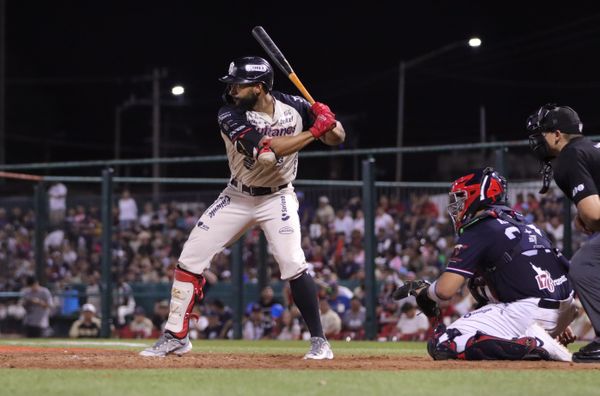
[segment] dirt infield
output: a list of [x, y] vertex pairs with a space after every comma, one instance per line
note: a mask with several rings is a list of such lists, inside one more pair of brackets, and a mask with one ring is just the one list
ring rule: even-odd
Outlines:
[[51, 348], [12, 346], [0, 346], [0, 368], [86, 369], [198, 368], [203, 369], [209, 368], [232, 369], [294, 369], [367, 370], [463, 369], [482, 369], [486, 370], [503, 369], [526, 370], [543, 369], [582, 370], [600, 370], [600, 364], [577, 364], [573, 363], [520, 361], [516, 362], [496, 362], [432, 361], [429, 357], [407, 355], [373, 356], [340, 354], [332, 361], [305, 361], [299, 356], [272, 354], [251, 354], [191, 353], [183, 357], [171, 356], [164, 358], [146, 358], [138, 356], [136, 351], [121, 351], [105, 349], [77, 348]]

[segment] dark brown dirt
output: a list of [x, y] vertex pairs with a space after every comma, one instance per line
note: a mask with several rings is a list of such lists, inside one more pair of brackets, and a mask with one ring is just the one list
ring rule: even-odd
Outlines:
[[138, 356], [137, 351], [123, 351], [104, 349], [82, 348], [52, 348], [9, 346], [0, 346], [0, 368], [86, 369], [200, 368], [243, 369], [287, 369], [372, 370], [467, 369], [493, 370], [498, 369], [527, 370], [553, 369], [564, 370], [600, 370], [600, 364], [583, 364], [539, 361], [518, 361], [514, 362], [500, 361], [471, 362], [459, 361], [433, 361], [429, 357], [404, 355], [374, 356], [339, 354], [331, 361], [303, 361], [301, 356], [269, 354], [190, 353], [183, 357], [171, 356], [163, 358], [146, 358]]

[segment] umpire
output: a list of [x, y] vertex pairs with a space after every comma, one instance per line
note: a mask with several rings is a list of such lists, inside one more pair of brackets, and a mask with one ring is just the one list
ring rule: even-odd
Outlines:
[[530, 147], [533, 152], [543, 163], [544, 185], [539, 193], [544, 193], [548, 188], [552, 171], [557, 185], [576, 206], [577, 214], [575, 221], [576, 228], [589, 235], [589, 239], [572, 257], [569, 276], [585, 310], [595, 330], [596, 338], [573, 355], [573, 362], [600, 362], [600, 356], [600, 173], [600, 144], [595, 143], [582, 135], [582, 124], [578, 115], [571, 107], [546, 104], [528, 118], [527, 125]]

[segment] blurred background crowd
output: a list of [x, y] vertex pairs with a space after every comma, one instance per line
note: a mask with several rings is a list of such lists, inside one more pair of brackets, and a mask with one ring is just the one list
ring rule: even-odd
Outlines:
[[[0, 207], [0, 291], [15, 292], [13, 297], [0, 298], [0, 336], [21, 336], [98, 337], [100, 333], [100, 303], [101, 224], [99, 207], [93, 204], [68, 204], [65, 186], [58, 182], [48, 189], [50, 230], [44, 240], [46, 284], [42, 286], [35, 276], [33, 237], [35, 216], [33, 209], [16, 205], [9, 208]], [[112, 336], [126, 338], [155, 338], [164, 326], [169, 310], [169, 301], [163, 296], [136, 293], [136, 285], [162, 284], [167, 293], [178, 257], [189, 232], [210, 202], [189, 203], [173, 201], [156, 205], [123, 189], [113, 210], [113, 278], [115, 283], [112, 312]], [[412, 297], [397, 302], [390, 297], [394, 289], [408, 279], [435, 279], [444, 268], [453, 248], [455, 235], [446, 213], [445, 194], [412, 193], [401, 199], [391, 192], [379, 194], [375, 213], [377, 304], [377, 339], [383, 341], [406, 340], [425, 340], [431, 329], [431, 322], [417, 310]], [[365, 335], [365, 285], [364, 218], [360, 194], [307, 194], [297, 190], [305, 256], [318, 285], [322, 320], [326, 336], [331, 339], [363, 339]], [[256, 285], [259, 265], [266, 265], [270, 283], [257, 292], [252, 301], [246, 301], [242, 334], [244, 339], [306, 339], [309, 334], [293, 301], [286, 282], [281, 282], [277, 265], [268, 251], [263, 263], [258, 252], [261, 229], [250, 229], [243, 240], [244, 283]], [[232, 338], [232, 313], [227, 296], [216, 292], [218, 287], [231, 282], [231, 252], [227, 249], [214, 257], [210, 270], [206, 274], [208, 282], [204, 300], [195, 306], [191, 323], [191, 338], [203, 339]], [[524, 190], [514, 192], [513, 207], [534, 221], [539, 228], [545, 230], [559, 248], [563, 248], [562, 198], [555, 190], [538, 199], [535, 193]], [[449, 323], [473, 308], [474, 301], [466, 289], [443, 308], [444, 321]], [[572, 326], [580, 339], [589, 339], [593, 332], [586, 315], [581, 309], [581, 315]], [[574, 231], [572, 250], [576, 250], [586, 237]]]

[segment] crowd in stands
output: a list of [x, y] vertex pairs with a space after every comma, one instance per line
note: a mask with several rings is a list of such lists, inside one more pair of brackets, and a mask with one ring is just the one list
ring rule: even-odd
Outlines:
[[[130, 284], [171, 283], [173, 270], [188, 234], [207, 205], [198, 204], [138, 202], [128, 190], [123, 190], [113, 210], [113, 237], [112, 244], [114, 285], [113, 330], [116, 337], [154, 338], [163, 328], [169, 312], [168, 300], [155, 301], [152, 313], [137, 304]], [[376, 279], [380, 286], [376, 308], [378, 340], [425, 340], [431, 329], [428, 319], [417, 311], [414, 300], [394, 301], [390, 295], [396, 286], [408, 279], [435, 279], [443, 269], [454, 245], [454, 232], [443, 207], [429, 195], [415, 193], [403, 200], [383, 194], [379, 196], [375, 213], [376, 257]], [[302, 231], [302, 246], [311, 272], [318, 284], [323, 326], [328, 339], [364, 339], [366, 317], [364, 280], [365, 276], [364, 221], [361, 198], [357, 196], [335, 203], [325, 194], [313, 202], [297, 191]], [[102, 225], [98, 206], [77, 204], [52, 214], [52, 225], [44, 241], [47, 286], [54, 295], [51, 316], [72, 316], [73, 322], [69, 334], [73, 337], [97, 336], [101, 310], [100, 291], [101, 243]], [[35, 273], [33, 242], [35, 215], [31, 209], [14, 207], [9, 210], [0, 207], [0, 291], [23, 292], [28, 278]], [[270, 286], [261, 290], [259, 299], [250, 303], [245, 310], [242, 334], [244, 339], [306, 339], [309, 335], [288, 289], [285, 285], [279, 299]], [[540, 198], [526, 191], [517, 194], [513, 207], [529, 217], [555, 241], [558, 247], [563, 248], [562, 199], [554, 190]], [[221, 299], [211, 297], [209, 288], [205, 301], [196, 305], [191, 325], [191, 337], [201, 339], [233, 338], [232, 311]], [[258, 248], [260, 229], [250, 229], [244, 237], [243, 257], [245, 282], [256, 283], [259, 264]], [[18, 328], [26, 314], [22, 298], [2, 298], [0, 302], [0, 334]], [[210, 284], [231, 281], [230, 250], [215, 255], [207, 278]], [[474, 301], [465, 289], [443, 308], [444, 321], [450, 322], [472, 309]], [[589, 337], [591, 329], [583, 313], [575, 327], [581, 338]], [[79, 306], [80, 297], [68, 294], [74, 285], [85, 285], [86, 305]], [[278, 267], [271, 255], [267, 255], [268, 272], [273, 281], [279, 281]], [[574, 250], [584, 241], [584, 236], [573, 231]], [[357, 285], [351, 289], [343, 284]]]

